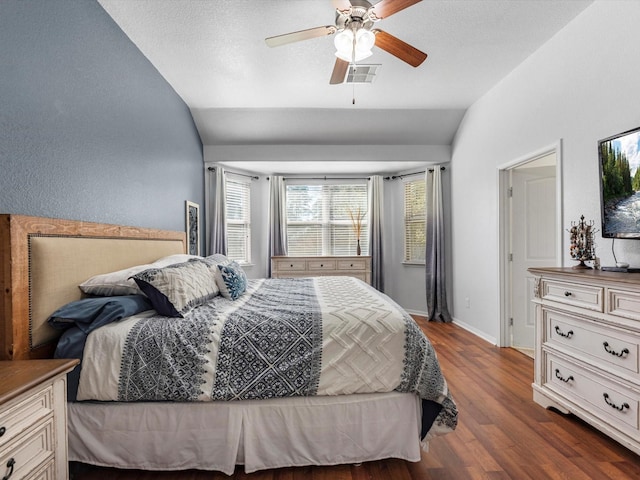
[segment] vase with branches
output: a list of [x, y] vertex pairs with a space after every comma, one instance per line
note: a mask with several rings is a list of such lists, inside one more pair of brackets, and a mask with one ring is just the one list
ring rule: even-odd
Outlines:
[[362, 211], [361, 207], [359, 205], [355, 213], [350, 207], [348, 210], [351, 221], [353, 231], [355, 235], [357, 243], [356, 252], [357, 255], [361, 255], [360, 238], [362, 230], [363, 220], [366, 214], [366, 211]]

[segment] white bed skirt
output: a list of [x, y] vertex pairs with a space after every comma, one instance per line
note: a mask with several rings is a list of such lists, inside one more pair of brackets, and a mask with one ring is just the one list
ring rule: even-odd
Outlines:
[[347, 464], [390, 458], [398, 458], [415, 462], [420, 460], [420, 429], [421, 407], [419, 398], [415, 394], [391, 392], [387, 393], [225, 402], [180, 403], [151, 402], [137, 403], [81, 402], [68, 404], [69, 460], [96, 465], [132, 469], [155, 470], [182, 470], [187, 469], [216, 470], [232, 476], [236, 464], [243, 464], [247, 473], [265, 469], [295, 466]]

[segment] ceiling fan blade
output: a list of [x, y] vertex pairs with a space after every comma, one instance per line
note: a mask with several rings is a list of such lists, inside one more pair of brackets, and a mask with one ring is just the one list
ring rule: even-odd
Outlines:
[[390, 16], [421, 1], [422, 0], [381, 0], [380, 2], [373, 6], [373, 11], [375, 15], [378, 19], [382, 19]]
[[332, 3], [334, 7], [335, 8], [339, 11], [346, 11], [350, 9], [352, 5], [351, 4], [349, 0], [332, 0]]
[[427, 56], [427, 54], [404, 42], [396, 37], [381, 30], [376, 29], [372, 31], [375, 33], [375, 45], [414, 67], [416, 67], [423, 63]]
[[331, 85], [338, 84], [342, 84], [345, 80], [348, 68], [349, 68], [350, 63], [337, 57], [331, 77], [330, 82]]
[[265, 41], [269, 47], [274, 47], [286, 44], [323, 36], [333, 35], [337, 30], [335, 26], [322, 26], [309, 29], [298, 31], [276, 36], [266, 38]]

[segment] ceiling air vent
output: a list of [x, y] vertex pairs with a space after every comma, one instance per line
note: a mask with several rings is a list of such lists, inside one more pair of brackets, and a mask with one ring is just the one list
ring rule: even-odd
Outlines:
[[351, 64], [347, 73], [345, 83], [373, 83], [375, 77], [378, 69], [382, 65], [378, 64], [370, 64], [366, 65], [362, 64]]

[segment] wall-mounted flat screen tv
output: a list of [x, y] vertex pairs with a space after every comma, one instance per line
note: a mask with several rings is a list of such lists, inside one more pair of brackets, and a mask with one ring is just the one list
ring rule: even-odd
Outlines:
[[625, 238], [640, 239], [640, 126], [638, 128], [621, 133], [599, 141], [598, 145], [600, 166], [600, 191], [602, 226], [601, 235], [606, 238]]

